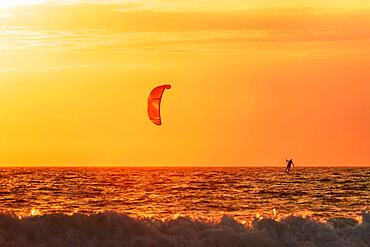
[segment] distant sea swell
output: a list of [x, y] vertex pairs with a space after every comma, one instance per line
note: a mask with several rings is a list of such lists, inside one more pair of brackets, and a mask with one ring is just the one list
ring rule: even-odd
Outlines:
[[143, 246], [158, 247], [245, 247], [249, 246], [254, 247], [264, 246], [268, 247], [283, 246], [310, 246], [345, 247], [351, 246], [366, 247], [370, 246], [370, 213], [363, 211], [361, 223], [349, 218], [330, 218], [325, 223], [306, 218], [294, 216], [290, 216], [277, 220], [268, 218], [256, 219], [249, 225], [243, 225], [231, 217], [225, 216], [219, 221], [215, 222], [204, 221], [182, 217], [166, 221], [150, 218], [135, 218], [124, 214], [109, 212], [88, 215], [78, 214], [72, 215], [56, 214], [19, 218], [14, 215], [0, 214], [0, 246], [8, 247], [40, 247], [44, 246], [61, 247], [69, 246], [78, 247], [103, 247], [107, 246], [116, 247], [139, 247]]
[[258, 213], [270, 217], [272, 213], [276, 212], [281, 216], [306, 212], [322, 220], [335, 217], [356, 218], [360, 212], [370, 206], [370, 168], [296, 168], [289, 174], [284, 173], [282, 168], [255, 167], [245, 168], [178, 168], [67, 168], [6, 168], [0, 169], [0, 212], [10, 212], [19, 216], [28, 215], [32, 209], [41, 214], [70, 214], [74, 213], [89, 214], [110, 211], [119, 212], [134, 216], [150, 216], [162, 219], [167, 218], [172, 218], [174, 214], [188, 215], [195, 218], [219, 218], [225, 215], [229, 215], [239, 220], [248, 220], [252, 218]]

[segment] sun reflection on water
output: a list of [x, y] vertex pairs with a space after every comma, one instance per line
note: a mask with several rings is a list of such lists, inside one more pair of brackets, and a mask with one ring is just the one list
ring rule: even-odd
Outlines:
[[41, 210], [35, 209], [37, 208], [32, 208], [30, 214], [32, 216], [41, 216], [42, 215], [40, 211]]

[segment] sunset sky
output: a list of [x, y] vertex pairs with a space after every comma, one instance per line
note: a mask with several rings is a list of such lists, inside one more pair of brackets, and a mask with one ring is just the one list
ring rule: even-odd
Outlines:
[[[285, 1], [263, 0], [212, 0], [84, 1], [0, 0], [0, 166], [44, 165], [57, 166], [107, 165], [138, 166], [223, 166], [284, 165], [285, 158], [292, 157], [297, 165], [370, 165], [370, 1], [326, 0]], [[163, 126], [154, 126], [146, 116], [147, 97], [152, 87], [169, 82], [173, 87], [165, 93], [162, 108]]]

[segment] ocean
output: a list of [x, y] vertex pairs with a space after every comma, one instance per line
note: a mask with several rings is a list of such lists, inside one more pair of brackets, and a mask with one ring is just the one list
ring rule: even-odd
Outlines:
[[370, 168], [294, 168], [290, 174], [283, 173], [283, 168], [261, 168], [2, 168], [0, 174], [0, 246], [199, 246], [370, 246]]

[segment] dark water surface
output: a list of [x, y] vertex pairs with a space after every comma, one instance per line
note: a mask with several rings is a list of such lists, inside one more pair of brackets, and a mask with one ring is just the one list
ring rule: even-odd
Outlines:
[[89, 214], [107, 211], [113, 211], [125, 213], [134, 216], [151, 216], [157, 218], [170, 218], [177, 214], [186, 215], [197, 218], [217, 218], [226, 214], [239, 219], [250, 219], [257, 214], [269, 216], [274, 212], [281, 215], [294, 214], [309, 214], [314, 217], [325, 219], [335, 217], [356, 218], [370, 203], [370, 168], [297, 168], [290, 174], [285, 174], [281, 168], [2, 168], [0, 174], [0, 210], [20, 215], [60, 213], [68, 214], [79, 213]]

